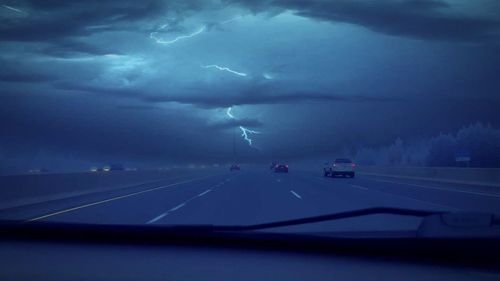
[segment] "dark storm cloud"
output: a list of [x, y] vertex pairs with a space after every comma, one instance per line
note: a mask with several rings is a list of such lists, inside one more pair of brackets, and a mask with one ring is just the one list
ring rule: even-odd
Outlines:
[[50, 81], [55, 79], [55, 77], [48, 75], [36, 73], [28, 73], [10, 72], [0, 71], [0, 81], [7, 82], [17, 82], [34, 83], [39, 82]]
[[92, 28], [93, 26], [112, 25], [114, 30], [125, 28], [126, 20], [146, 18], [162, 10], [160, 1], [150, 1], [142, 6], [133, 5], [129, 2], [125, 2], [119, 7], [110, 2], [102, 1], [29, 1], [22, 10], [30, 10], [29, 16], [19, 19], [0, 18], [0, 37], [2, 41], [42, 43], [47, 46], [37, 48], [40, 53], [51, 56], [66, 57], [79, 53], [95, 55], [100, 55], [108, 53], [108, 49], [75, 39], [84, 37], [98, 32], [102, 32], [110, 29]]
[[59, 41], [55, 44], [51, 44], [47, 47], [41, 48], [40, 53], [45, 54], [50, 56], [61, 57], [70, 57], [76, 54], [101, 55], [110, 54], [110, 53], [119, 54], [120, 53], [109, 48], [99, 46], [76, 40], [68, 39], [64, 39]]
[[52, 84], [56, 89], [63, 90], [75, 91], [91, 93], [101, 95], [111, 96], [125, 98], [139, 98], [144, 95], [143, 90], [135, 88], [98, 86], [95, 85], [83, 84], [79, 82], [65, 81], [61, 81], [63, 82], [59, 82]]
[[16, 64], [11, 61], [4, 60], [0, 60], [0, 65], [3, 65], [0, 69], [0, 81], [5, 82], [15, 82], [34, 83], [48, 81], [52, 81], [58, 78], [48, 73], [45, 73], [31, 69], [27, 69], [23, 67], [19, 68], [19, 64], [20, 63]]
[[69, 37], [73, 37], [86, 36], [99, 31], [99, 29], [93, 29], [88, 27], [110, 24], [117, 26], [124, 23], [128, 23], [145, 19], [158, 15], [165, 11], [166, 7], [164, 1], [154, 0], [138, 2], [132, 1], [47, 1], [30, 1], [25, 4], [33, 9], [29, 17], [14, 20], [8, 19], [2, 19], [0, 27], [0, 36], [3, 40], [12, 41], [39, 41], [49, 42]]
[[260, 120], [247, 118], [243, 118], [245, 119], [231, 119], [223, 121], [212, 123], [208, 126], [214, 129], [220, 129], [222, 130], [235, 128], [241, 126], [248, 127], [252, 127], [254, 128], [263, 126], [263, 124]]
[[149, 103], [176, 103], [193, 105], [202, 108], [221, 108], [239, 105], [258, 105], [281, 104], [288, 104], [308, 102], [349, 102], [358, 103], [399, 102], [404, 100], [403, 98], [380, 95], [357, 95], [337, 94], [309, 91], [295, 91], [290, 89], [275, 87], [256, 86], [254, 85], [237, 89], [233, 88], [230, 90], [226, 88], [222, 88], [217, 90], [206, 90], [206, 88], [200, 86], [198, 90], [185, 94], [178, 90], [173, 95], [167, 92], [163, 93], [149, 93], [137, 88], [117, 87], [107, 87], [93, 86], [77, 83], [71, 83], [65, 82], [56, 84], [57, 88], [61, 89], [87, 92], [102, 95], [133, 98]]
[[[159, 0], [139, 1], [91, 1], [26, 1], [21, 8], [30, 10], [30, 16], [22, 19], [1, 19], [0, 36], [3, 40], [20, 41], [54, 42], [65, 38], [87, 36], [98, 32], [114, 30], [137, 30], [135, 23], [145, 20], [151, 20], [171, 12], [176, 14], [175, 20], [169, 26], [174, 27], [183, 15], [190, 11], [200, 11], [211, 7], [238, 4], [255, 12], [272, 12], [278, 9], [294, 11], [298, 15], [314, 19], [336, 22], [343, 22], [363, 26], [373, 31], [392, 35], [422, 39], [460, 41], [474, 41], [497, 40], [499, 35], [500, 19], [468, 16], [463, 14], [454, 13], [448, 4], [441, 0], [382, 0], [378, 1], [358, 0], [340, 0], [332, 1], [310, 0], [228, 0], [218, 4], [210, 1], [165, 1]], [[500, 5], [489, 5], [494, 9], [500, 14]], [[208, 28], [220, 28], [214, 23], [207, 23]]]
[[[500, 27], [500, 22], [498, 18], [493, 19], [474, 17], [464, 15], [452, 14], [450, 7], [446, 2], [438, 0], [382, 0], [378, 1], [362, 0], [340, 0], [332, 1], [310, 0], [296, 0], [292, 1], [278, 0], [265, 0], [261, 1], [245, 0], [230, 0], [230, 2], [242, 4], [255, 12], [265, 11], [276, 7], [293, 10], [298, 15], [314, 19], [336, 22], [344, 22], [359, 25], [374, 31], [390, 35], [420, 39], [442, 40], [449, 41], [481, 41], [494, 40], [498, 42]], [[500, 8], [496, 14], [500, 16]], [[492, 6], [498, 8], [500, 6]]]
[[[25, 159], [28, 164], [41, 152], [51, 155], [70, 155], [75, 158], [84, 159], [92, 159], [104, 164], [116, 161], [146, 161], [157, 161], [161, 163], [184, 163], [219, 156], [221, 145], [220, 132], [215, 131], [199, 118], [174, 110], [136, 111], [125, 114], [115, 107], [114, 102], [98, 101], [87, 96], [70, 97], [36, 96], [1, 95], [0, 100], [0, 125], [3, 133], [0, 144], [0, 151], [6, 152], [1, 157], [6, 159], [11, 157]], [[203, 138], [204, 142], [192, 142]]]
[[49, 46], [41, 49], [41, 53], [53, 56], [61, 56], [65, 57], [77, 53], [100, 55], [108, 53], [113, 50], [79, 40], [94, 34], [103, 32], [120, 31], [144, 31], [143, 23], [148, 24], [152, 20], [163, 17], [170, 12], [175, 14], [179, 19], [187, 10], [199, 9], [202, 5], [200, 1], [168, 1], [158, 0], [136, 1], [129, 0], [123, 1], [104, 1], [92, 0], [90, 1], [29, 1], [21, 2], [20, 8], [29, 11], [29, 16], [14, 19], [10, 18], [0, 18], [0, 37], [2, 41], [21, 42], [32, 42], [49, 44]]
[[124, 105], [122, 106], [118, 106], [115, 108], [119, 109], [124, 110], [141, 111], [147, 110], [145, 111], [152, 110], [159, 110], [160, 108], [155, 106], [147, 105]]
[[388, 102], [401, 101], [401, 99], [393, 97], [353, 95], [340, 95], [309, 92], [302, 92], [284, 91], [280, 94], [275, 94], [258, 92], [251, 94], [243, 94], [235, 96], [228, 96], [224, 97], [216, 96], [206, 97], [208, 96], [179, 96], [149, 95], [145, 96], [141, 99], [150, 102], [160, 103], [165, 102], [174, 102], [195, 105], [206, 108], [216, 108], [227, 107], [237, 105], [255, 105], [284, 104], [308, 102]]
[[[257, 153], [240, 137], [241, 156], [250, 159], [269, 159], [282, 154], [290, 158], [325, 155], [343, 147], [386, 145], [398, 137], [407, 138], [438, 134], [440, 130], [453, 129], [477, 120], [500, 125], [498, 113], [498, 47], [494, 44], [436, 44], [376, 36], [345, 25], [318, 24], [319, 21], [355, 24], [383, 34], [420, 39], [484, 42], [496, 38], [497, 20], [450, 13], [451, 9], [444, 1], [388, 1], [318, 1], [164, 1], [17, 1], [15, 6], [27, 11], [28, 15], [0, 19], [0, 37], [3, 43], [0, 64], [0, 126], [4, 134], [0, 139], [0, 151], [28, 163], [38, 151], [46, 151], [49, 159], [53, 155], [67, 155], [104, 162], [128, 160], [185, 162], [190, 161], [224, 161], [226, 151], [231, 158], [231, 129], [241, 125], [259, 131], [254, 144], [263, 150]], [[171, 44], [157, 44], [147, 36], [165, 24], [169, 25], [160, 31], [165, 38], [189, 34], [201, 23], [209, 32]], [[228, 72], [201, 68], [201, 62], [215, 63], [248, 73], [244, 78]], [[314, 20], [304, 20], [286, 13], [281, 17], [269, 17], [289, 9], [298, 15]], [[235, 119], [229, 118], [224, 110], [212, 110], [235, 106]], [[229, 25], [219, 24], [238, 15], [243, 16]], [[228, 9], [214, 17], [211, 7]], [[244, 15], [249, 10], [263, 13], [253, 17]]]

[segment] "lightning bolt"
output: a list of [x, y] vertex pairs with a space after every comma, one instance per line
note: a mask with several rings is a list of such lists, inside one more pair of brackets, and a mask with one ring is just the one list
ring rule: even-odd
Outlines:
[[239, 126], [242, 132], [242, 134], [241, 136], [247, 141], [250, 146], [252, 146], [252, 140], [253, 139], [249, 138], [248, 133], [255, 134], [260, 134], [260, 132], [248, 129], [243, 127], [244, 126]]
[[205, 31], [206, 30], [206, 26], [201, 27], [197, 30], [189, 34], [185, 35], [178, 36], [171, 40], [166, 40], [161, 38], [157, 36], [158, 32], [164, 29], [169, 25], [165, 24], [161, 26], [160, 27], [157, 31], [153, 32], [150, 33], [150, 38], [154, 40], [155, 40], [156, 43], [165, 45], [169, 45], [177, 42], [181, 40], [187, 39], [198, 35]]
[[[149, 37], [155, 41], [157, 43], [167, 45], [175, 43], [181, 40], [190, 38], [198, 35], [206, 31], [208, 26], [204, 25], [202, 26], [198, 29], [190, 34], [184, 35], [179, 36], [171, 40], [166, 40], [159, 37], [157, 35], [160, 31], [165, 29], [169, 25], [167, 24], [163, 24], [156, 30], [157, 31], [151, 32]], [[242, 16], [236, 16], [236, 17], [226, 20], [219, 24], [224, 25], [232, 22], [242, 18]], [[16, 9], [5, 5], [2, 5], [6, 8], [11, 9], [21, 12], [23, 11], [21, 11]]]
[[[156, 31], [150, 33], [150, 39], [154, 40], [157, 44], [169, 45], [185, 39], [191, 38], [198, 35], [202, 33], [208, 28], [204, 25], [197, 30], [189, 34], [179, 36], [171, 40], [166, 40], [159, 37], [156, 35], [161, 31], [168, 27], [168, 24], [164, 24], [159, 27]], [[221, 66], [213, 64], [214, 65], [205, 65], [200, 67], [207, 68], [213, 68], [217, 69], [221, 71], [226, 71], [235, 75], [245, 77], [248, 75], [246, 73], [240, 72], [233, 70], [228, 67]], [[260, 132], [254, 130], [248, 129], [242, 126], [238, 126], [241, 131], [241, 135], [248, 143], [252, 147], [253, 141], [250, 137], [251, 134], [260, 134]], [[236, 119], [232, 112], [232, 107], [228, 107], [226, 111], [226, 115], [231, 119]], [[241, 18], [241, 16], [238, 16], [231, 19], [221, 22], [221, 24], [227, 24]]]
[[24, 14], [25, 12], [19, 9], [6, 5], [0, 5], [3, 7], [12, 11], [16, 11], [15, 12]]
[[227, 67], [224, 67], [216, 65], [208, 65], [204, 66], [201, 67], [205, 68], [215, 68], [222, 71], [226, 71], [239, 76], [246, 77], [247, 75], [246, 73], [235, 71]]
[[227, 108], [226, 113], [227, 116], [232, 119], [235, 119], [234, 115], [232, 115], [232, 107], [228, 107], [230, 108]]
[[[245, 128], [246, 127], [240, 126], [239, 125], [239, 129], [240, 129], [242, 133], [241, 136], [248, 142], [249, 146], [252, 146], [253, 142], [253, 141], [249, 136], [249, 134], [260, 134], [260, 132]], [[226, 115], [231, 119], [235, 119], [234, 115], [232, 113], [232, 107], [228, 107], [226, 111]]]

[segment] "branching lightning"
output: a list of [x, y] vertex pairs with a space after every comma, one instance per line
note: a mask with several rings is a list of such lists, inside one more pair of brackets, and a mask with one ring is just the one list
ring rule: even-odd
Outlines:
[[206, 30], [206, 26], [201, 27], [197, 30], [191, 33], [186, 35], [182, 35], [170, 40], [166, 40], [159, 37], [157, 35], [161, 30], [165, 29], [168, 25], [169, 24], [165, 24], [161, 26], [160, 27], [157, 31], [153, 32], [150, 33], [150, 38], [154, 40], [155, 40], [156, 43], [166, 45], [172, 44], [184, 39], [187, 39], [196, 36], [200, 34]]
[[[189, 34], [178, 36], [173, 39], [169, 40], [164, 39], [158, 36], [158, 34], [169, 26], [168, 24], [164, 24], [159, 27], [156, 31], [150, 33], [149, 37], [157, 43], [159, 44], [168, 45], [175, 43], [182, 40], [194, 37], [206, 31], [207, 31], [207, 25], [203, 25], [197, 30]], [[213, 64], [211, 65], [202, 65], [201, 68], [214, 68], [221, 71], [225, 71], [238, 76], [243, 77], [249, 76], [246, 73], [233, 70], [228, 67]], [[253, 141], [251, 137], [250, 138], [251, 134], [260, 134], [260, 132], [246, 128], [242, 126], [238, 126], [241, 131], [241, 135], [248, 144], [253, 147]], [[231, 119], [236, 119], [232, 112], [232, 107], [228, 107], [226, 111], [226, 115]], [[241, 16], [238, 16], [231, 19], [222, 22], [219, 24], [227, 24], [241, 18]]]
[[[210, 27], [206, 25], [201, 26], [200, 28], [189, 34], [176, 37], [174, 39], [168, 40], [162, 38], [158, 36], [159, 32], [165, 29], [170, 25], [168, 24], [163, 24], [155, 31], [151, 32], [149, 37], [159, 44], [167, 45], [175, 43], [181, 40], [190, 38], [198, 35], [206, 31]], [[242, 18], [242, 16], [236, 16], [236, 17], [226, 20], [218, 24], [223, 25], [224, 25], [232, 22]], [[19, 10], [5, 5], [2, 5], [6, 8], [14, 10], [21, 12], [23, 12]]]
[[[249, 136], [249, 134], [260, 134], [260, 132], [245, 128], [246, 127], [240, 126], [239, 125], [239, 129], [240, 129], [242, 133], [241, 136], [248, 142], [249, 146], [252, 146], [253, 142], [253, 141]], [[235, 119], [234, 115], [232, 113], [232, 107], [228, 107], [226, 111], [226, 115], [231, 119]]]
[[246, 73], [235, 71], [227, 67], [224, 67], [216, 65], [208, 65], [204, 66], [201, 67], [205, 68], [215, 68], [222, 71], [226, 71], [239, 76], [246, 77], [247, 75]]
[[260, 132], [248, 129], [243, 127], [244, 126], [239, 126], [242, 132], [242, 134], [241, 136], [247, 141], [250, 146], [252, 146], [252, 140], [253, 139], [249, 138], [248, 133], [255, 134], [260, 134]]

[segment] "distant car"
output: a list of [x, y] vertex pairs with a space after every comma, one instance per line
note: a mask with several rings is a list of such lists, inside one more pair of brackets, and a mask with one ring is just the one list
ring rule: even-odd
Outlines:
[[28, 171], [29, 173], [34, 174], [46, 173], [51, 172], [47, 169], [45, 168], [41, 168], [39, 169], [33, 169]]
[[324, 170], [324, 175], [325, 177], [330, 176], [332, 177], [340, 175], [341, 176], [347, 176], [353, 178], [355, 177], [355, 166], [356, 166], [350, 159], [344, 158], [338, 158], [332, 163], [325, 163]]
[[274, 168], [274, 172], [276, 173], [280, 173], [280, 172], [284, 173], [288, 173], [289, 170], [288, 165], [284, 164], [277, 164]]
[[241, 169], [239, 165], [235, 164], [234, 164], [230, 166], [230, 171], [239, 171]]

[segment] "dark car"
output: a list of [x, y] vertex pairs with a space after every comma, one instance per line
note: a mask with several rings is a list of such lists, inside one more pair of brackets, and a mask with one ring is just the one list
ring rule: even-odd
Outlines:
[[234, 164], [230, 166], [230, 171], [239, 171], [241, 169], [239, 165], [235, 164]]
[[279, 164], [275, 166], [274, 171], [276, 173], [280, 173], [280, 172], [284, 173], [288, 173], [289, 170], [288, 165], [284, 164]]

